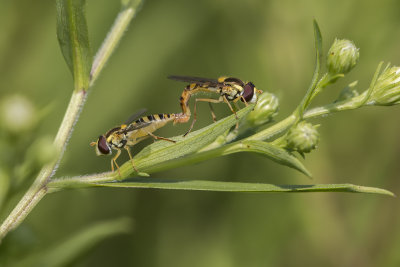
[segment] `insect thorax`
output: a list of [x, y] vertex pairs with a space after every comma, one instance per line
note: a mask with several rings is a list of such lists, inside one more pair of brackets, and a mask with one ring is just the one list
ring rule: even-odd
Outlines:
[[123, 133], [114, 132], [107, 138], [107, 142], [114, 148], [122, 148], [126, 145], [127, 141], [126, 139], [126, 135]]
[[239, 98], [242, 90], [241, 88], [237, 88], [229, 86], [225, 86], [227, 87], [223, 87], [221, 91], [221, 95], [224, 95], [227, 99], [231, 101], [236, 99]]

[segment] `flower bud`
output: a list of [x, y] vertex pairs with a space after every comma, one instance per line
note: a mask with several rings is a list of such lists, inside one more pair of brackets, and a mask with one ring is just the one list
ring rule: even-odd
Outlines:
[[16, 133], [22, 131], [28, 130], [34, 125], [35, 119], [35, 109], [33, 105], [26, 97], [19, 95], [12, 95], [14, 96], [9, 96], [3, 99], [0, 104], [0, 124], [8, 130]]
[[400, 103], [400, 68], [395, 66], [391, 67], [387, 67], [379, 76], [376, 82], [370, 97], [369, 99], [371, 104], [378, 105], [392, 105]]
[[279, 102], [278, 98], [273, 94], [272, 93], [264, 92], [258, 98], [256, 106], [255, 106], [253, 111], [250, 112], [246, 119], [249, 124], [253, 126], [258, 126], [268, 122], [272, 120], [272, 119], [277, 113]]
[[290, 129], [286, 137], [287, 144], [287, 148], [302, 153], [307, 153], [316, 148], [319, 141], [319, 134], [317, 130], [318, 125], [314, 126], [310, 123], [302, 121]]
[[344, 39], [340, 40], [336, 39], [328, 52], [327, 59], [327, 66], [330, 74], [347, 74], [350, 70], [354, 68], [358, 61], [359, 57], [359, 50], [352, 41]]

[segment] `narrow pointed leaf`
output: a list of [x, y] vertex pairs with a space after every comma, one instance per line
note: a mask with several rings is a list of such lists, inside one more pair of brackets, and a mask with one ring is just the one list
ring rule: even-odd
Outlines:
[[65, 60], [73, 75], [75, 90], [84, 90], [88, 88], [90, 71], [92, 59], [90, 50], [87, 26], [85, 15], [85, 0], [56, 0], [57, 16], [57, 35], [60, 47]]
[[246, 140], [242, 141], [239, 141], [224, 145], [215, 149], [209, 150], [203, 152], [192, 154], [182, 158], [176, 158], [172, 160], [158, 164], [157, 166], [152, 166], [145, 171], [152, 173], [181, 166], [188, 165], [218, 157], [241, 152], [249, 152], [258, 153], [278, 163], [297, 170], [310, 177], [312, 176], [311, 174], [300, 161], [300, 160], [285, 150], [266, 142], [254, 140]]
[[308, 89], [306, 94], [297, 109], [298, 116], [302, 116], [303, 112], [307, 108], [311, 101], [313, 96], [314, 96], [314, 92], [318, 83], [318, 80], [321, 74], [322, 49], [322, 36], [317, 22], [316, 23], [316, 20], [313, 21], [314, 29], [315, 44], [316, 54], [316, 58], [314, 72], [311, 83]]
[[350, 184], [325, 184], [303, 185], [279, 185], [260, 183], [223, 182], [216, 181], [194, 180], [172, 180], [148, 178], [132, 178], [125, 182], [118, 182], [102, 183], [92, 184], [95, 186], [128, 188], [148, 188], [163, 189], [186, 190], [214, 191], [235, 192], [263, 192], [267, 193], [278, 192], [287, 193], [310, 192], [339, 192], [362, 193], [372, 193], [393, 196], [395, 195], [391, 192], [381, 188], [368, 187]]
[[[185, 137], [180, 136], [169, 138], [177, 142], [173, 143], [161, 140], [154, 143], [146, 147], [134, 157], [134, 161], [137, 168], [142, 172], [147, 172], [156, 166], [157, 164], [179, 158], [195, 152], [214, 141], [217, 137], [225, 133], [229, 129], [237, 123], [236, 115], [231, 115], [197, 131], [191, 133]], [[131, 163], [127, 161], [120, 169], [122, 178], [128, 177], [133, 172]], [[252, 109], [254, 105], [250, 105], [237, 112], [238, 119], [240, 119], [247, 115]]]
[[252, 141], [248, 140], [243, 142], [249, 152], [254, 152], [259, 153], [264, 156], [278, 163], [289, 167], [297, 170], [310, 177], [312, 176], [311, 174], [299, 160], [299, 159], [285, 150], [281, 148], [270, 143], [265, 142], [261, 141]]
[[320, 63], [318, 64], [319, 66], [322, 60], [322, 37], [319, 26], [316, 20], [313, 21], [314, 31], [315, 40], [316, 54], [316, 60]]

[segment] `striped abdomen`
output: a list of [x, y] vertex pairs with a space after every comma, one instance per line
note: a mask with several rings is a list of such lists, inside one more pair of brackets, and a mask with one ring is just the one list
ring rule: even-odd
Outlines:
[[129, 139], [131, 139], [135, 140], [139, 138], [146, 137], [151, 133], [162, 127], [167, 123], [174, 120], [176, 118], [176, 114], [155, 114], [151, 115], [145, 116], [137, 120], [127, 127], [127, 129], [129, 129], [126, 134]]

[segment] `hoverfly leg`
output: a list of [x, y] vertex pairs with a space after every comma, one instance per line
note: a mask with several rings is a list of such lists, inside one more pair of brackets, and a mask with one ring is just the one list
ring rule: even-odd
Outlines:
[[236, 112], [232, 107], [232, 106], [228, 100], [227, 100], [225, 96], [222, 96], [223, 100], [223, 102], [225, 102], [228, 106], [230, 108], [231, 112], [235, 114], [235, 117], [238, 121], [238, 118]]
[[119, 176], [121, 177], [120, 169], [118, 164], [117, 164], [116, 160], [119, 156], [121, 153], [121, 152], [118, 148], [117, 153], [115, 156], [111, 161], [112, 172], [114, 172], [114, 167], [113, 162], [117, 168]]
[[137, 168], [135, 167], [134, 162], [132, 156], [130, 152], [130, 150], [128, 146], [125, 146], [125, 150], [126, 150], [129, 156], [130, 160], [132, 164], [133, 169], [138, 173], [139, 172]]
[[191, 131], [193, 127], [196, 120], [195, 115], [194, 118], [192, 121], [191, 125], [188, 130], [183, 136], [184, 137], [186, 137]]
[[174, 143], [176, 143], [176, 141], [166, 138], [154, 135], [154, 134], [150, 132], [146, 132], [156, 140], [163, 140], [168, 141]]
[[232, 112], [232, 114], [233, 112], [237, 121], [236, 122], [235, 130], [237, 130], [239, 127], [239, 120], [236, 112], [232, 107], [232, 106], [228, 100], [227, 100], [225, 96], [221, 96], [223, 97], [223, 100], [228, 106]]
[[212, 104], [209, 102], [209, 105], [212, 117], [214, 123], [215, 121], [216, 123], [216, 116], [214, 112]]
[[186, 137], [191, 131], [192, 130], [195, 123], [197, 119], [197, 98], [195, 101], [194, 108], [193, 119], [191, 124], [188, 130], [183, 136], [184, 137]]
[[[198, 101], [204, 102], [208, 102], [209, 104], [214, 103], [219, 103], [223, 102], [222, 100], [202, 98], [197, 98], [195, 101], [194, 112], [194, 116], [191, 127], [189, 129], [184, 135], [185, 136], [190, 133], [190, 132], [192, 129], [197, 118], [196, 117], [197, 113], [196, 112], [196, 105]], [[214, 122], [215, 122], [214, 118], [216, 118], [214, 113], [213, 118]]]
[[244, 102], [246, 107], [248, 106], [248, 104], [244, 97], [242, 96], [240, 97], [243, 102]]

